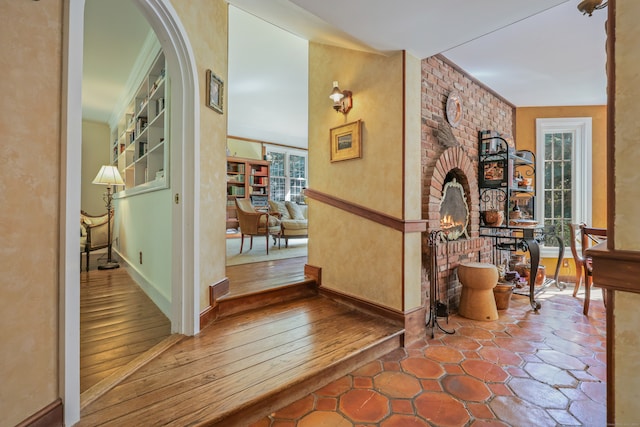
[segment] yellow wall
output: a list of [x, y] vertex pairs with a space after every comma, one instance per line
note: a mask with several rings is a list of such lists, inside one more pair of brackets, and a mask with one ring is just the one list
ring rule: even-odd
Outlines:
[[[403, 185], [404, 171], [403, 130], [404, 126], [402, 89], [404, 56], [401, 52], [386, 56], [377, 55], [310, 43], [309, 52], [309, 179], [312, 189], [401, 219], [405, 217]], [[413, 296], [409, 302], [403, 301], [403, 250], [404, 242], [402, 233], [310, 199], [309, 221], [309, 264], [322, 267], [323, 286], [394, 309], [402, 310], [416, 303], [414, 290], [407, 291]], [[362, 158], [331, 163], [329, 139], [330, 129], [357, 120], [362, 120]], [[333, 110], [331, 101], [328, 97], [334, 80], [338, 81], [341, 89], [353, 91], [353, 108], [346, 116]], [[407, 115], [420, 116], [419, 100], [415, 99], [407, 108], [411, 108]], [[416, 134], [411, 136], [419, 148], [419, 128], [411, 121], [410, 129]], [[413, 78], [419, 74], [419, 61], [411, 61]], [[420, 196], [413, 201], [419, 208], [412, 207], [405, 210], [414, 214], [419, 211]], [[419, 248], [419, 239], [407, 239]], [[419, 172], [419, 156], [413, 156], [413, 161], [418, 163]], [[412, 186], [412, 194], [420, 192]]]
[[263, 158], [262, 151], [262, 143], [258, 142], [244, 140], [232, 138], [231, 137], [227, 139], [227, 146], [229, 150], [229, 155], [233, 157], [247, 158], [260, 160]]
[[[616, 196], [614, 225], [615, 249], [630, 251], [640, 251], [640, 230], [637, 219], [640, 211], [640, 185], [638, 185], [638, 160], [640, 156], [640, 146], [638, 142], [638, 98], [640, 94], [640, 51], [637, 46], [640, 35], [640, 28], [637, 24], [640, 14], [640, 2], [632, 1], [618, 1], [613, 3], [616, 11], [615, 80], [615, 192]], [[614, 324], [609, 330], [614, 332], [613, 347], [607, 350], [613, 353], [614, 366], [615, 418], [616, 425], [636, 425], [640, 419], [640, 409], [637, 404], [640, 397], [640, 381], [637, 374], [640, 367], [639, 349], [640, 341], [640, 332], [637, 326], [640, 322], [640, 294], [616, 291], [614, 299]]]
[[[210, 69], [224, 81], [228, 81], [227, 74], [227, 34], [228, 30], [227, 13], [228, 4], [222, 0], [171, 1], [172, 2], [188, 35], [196, 61], [199, 83], [201, 124], [200, 129], [201, 134], [200, 157], [195, 160], [200, 162], [200, 233], [198, 237], [200, 241], [200, 310], [206, 308], [209, 304], [208, 287], [224, 278], [226, 257], [225, 242], [226, 188], [226, 113], [220, 114], [205, 105], [206, 70]], [[226, 98], [222, 105], [228, 105]], [[225, 97], [228, 91], [223, 91]]]
[[1, 1], [0, 7], [0, 73], [3, 77], [0, 122], [3, 140], [0, 146], [2, 193], [2, 213], [0, 221], [0, 270], [3, 274], [0, 289], [0, 425], [14, 425], [58, 398], [58, 273], [59, 213], [60, 135], [62, 15], [62, 0], [40, 1]]
[[102, 165], [109, 164], [109, 148], [110, 132], [107, 124], [90, 121], [82, 121], [82, 149], [81, 194], [81, 209], [93, 215], [100, 215], [107, 212], [103, 197], [105, 190], [104, 186], [91, 184]]
[[[549, 107], [522, 107], [516, 108], [516, 131], [515, 140], [518, 149], [525, 149], [536, 152], [536, 119], [541, 118], [592, 117], [592, 156], [593, 160], [592, 169], [592, 226], [607, 228], [606, 165], [607, 120], [606, 105], [602, 106], [571, 106]], [[568, 267], [561, 267], [559, 275], [572, 277], [575, 273], [575, 267], [571, 253], [565, 253], [565, 257], [568, 261]], [[546, 267], [547, 275], [552, 275], [556, 266], [556, 258], [547, 258], [541, 261]]]

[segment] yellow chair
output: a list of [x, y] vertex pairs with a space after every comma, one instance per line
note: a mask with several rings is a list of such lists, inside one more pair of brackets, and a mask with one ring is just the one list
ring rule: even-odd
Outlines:
[[235, 200], [241, 235], [241, 240], [240, 253], [242, 253], [245, 235], [250, 236], [250, 251], [252, 248], [253, 240], [253, 236], [266, 236], [266, 247], [267, 255], [269, 252], [269, 236], [274, 236], [274, 245], [276, 236], [278, 240], [278, 246], [280, 249], [281, 225], [280, 220], [274, 216], [270, 215], [267, 211], [262, 212], [256, 210], [252, 204], [250, 199], [242, 199], [236, 198]]

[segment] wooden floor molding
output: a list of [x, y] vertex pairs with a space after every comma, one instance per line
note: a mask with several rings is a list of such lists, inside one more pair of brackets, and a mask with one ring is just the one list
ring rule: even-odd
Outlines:
[[80, 406], [81, 410], [120, 383], [150, 361], [157, 357], [165, 351], [182, 340], [185, 336], [178, 334], [173, 334], [168, 337], [145, 352], [140, 354], [134, 359], [125, 365], [119, 368], [108, 376], [97, 383], [81, 394], [80, 399]]

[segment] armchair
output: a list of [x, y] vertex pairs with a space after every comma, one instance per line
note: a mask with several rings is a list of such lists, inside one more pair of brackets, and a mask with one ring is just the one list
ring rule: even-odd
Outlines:
[[[80, 251], [86, 253], [86, 271], [89, 270], [90, 251], [108, 247], [109, 242], [108, 233], [108, 213], [98, 216], [93, 216], [81, 210], [81, 236]], [[113, 215], [111, 218], [111, 230], [113, 230]]]
[[269, 236], [271, 235], [278, 238], [278, 244], [280, 248], [281, 225], [280, 220], [266, 212], [260, 212], [256, 211], [252, 204], [250, 199], [242, 199], [236, 198], [235, 201], [237, 209], [237, 213], [241, 235], [241, 240], [240, 253], [242, 253], [245, 235], [250, 236], [250, 251], [252, 248], [253, 240], [253, 236], [257, 236], [261, 235], [266, 237], [266, 247], [267, 255], [269, 252]]

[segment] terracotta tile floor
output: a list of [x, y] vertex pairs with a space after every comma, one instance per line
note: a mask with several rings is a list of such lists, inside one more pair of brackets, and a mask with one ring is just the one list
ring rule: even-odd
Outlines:
[[377, 426], [385, 427], [460, 426], [484, 427], [491, 426], [606, 426], [606, 360], [605, 315], [600, 289], [593, 290], [589, 317], [582, 315], [582, 292], [575, 299], [569, 290], [560, 291], [552, 286], [536, 297], [543, 304], [539, 314], [532, 312], [527, 297], [514, 295], [507, 310], [500, 311], [499, 320], [489, 322], [473, 321], [454, 315], [440, 324], [456, 332], [451, 336], [436, 330], [434, 340], [429, 337], [409, 348], [400, 349], [364, 366], [292, 404], [254, 423], [251, 427], [322, 427]]

